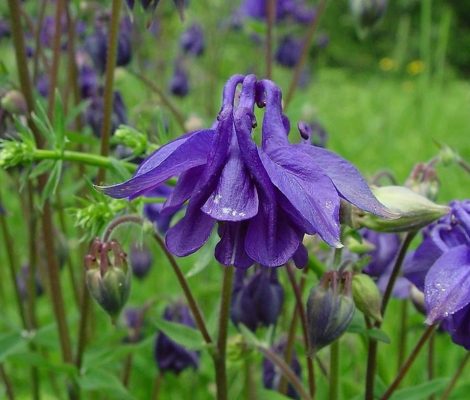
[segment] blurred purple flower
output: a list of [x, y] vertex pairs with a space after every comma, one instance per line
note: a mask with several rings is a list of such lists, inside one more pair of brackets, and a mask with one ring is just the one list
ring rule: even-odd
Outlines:
[[133, 243], [130, 248], [129, 257], [130, 264], [134, 275], [135, 276], [140, 279], [143, 279], [149, 272], [153, 262], [153, 258], [151, 253], [148, 248], [144, 245]]
[[180, 46], [182, 50], [185, 54], [189, 54], [197, 57], [202, 55], [205, 48], [205, 44], [204, 33], [201, 25], [195, 23], [185, 30], [182, 34], [180, 38]]
[[281, 65], [288, 68], [292, 68], [296, 66], [300, 58], [302, 50], [302, 40], [294, 38], [290, 35], [285, 35], [287, 36], [282, 37], [278, 46], [275, 56], [276, 61]]
[[281, 312], [284, 298], [284, 291], [277, 277], [277, 270], [261, 267], [247, 279], [246, 274], [246, 270], [237, 269], [235, 273], [235, 278], [232, 295], [231, 310], [231, 320], [236, 325], [241, 323], [254, 332], [260, 326], [268, 326], [276, 324], [278, 318]]
[[[91, 128], [96, 137], [100, 137], [104, 110], [104, 102], [102, 92], [102, 88], [99, 88], [97, 93], [90, 98], [90, 102], [85, 112], [85, 118], [86, 122]], [[114, 94], [112, 118], [111, 119], [111, 134], [122, 124], [127, 124], [127, 110], [120, 92], [115, 91]]]
[[[280, 374], [279, 370], [271, 361], [264, 357], [263, 362], [263, 384], [265, 388], [274, 390], [278, 390], [282, 375]], [[292, 356], [292, 360], [290, 366], [293, 371], [297, 377], [301, 378], [301, 366], [297, 355], [294, 349]], [[275, 345], [272, 350], [277, 354], [283, 358], [286, 346], [286, 342], [287, 341], [283, 340]], [[288, 385], [287, 396], [293, 399], [298, 399], [299, 395], [291, 384]]]
[[145, 308], [127, 308], [124, 312], [124, 319], [126, 326], [128, 329], [128, 334], [123, 341], [126, 343], [136, 343], [140, 341], [143, 337], [141, 332], [143, 327], [144, 321]]
[[[164, 235], [168, 230], [173, 216], [182, 208], [182, 204], [175, 207], [164, 207], [164, 203], [146, 203], [144, 206], [144, 214], [147, 219], [154, 223], [155, 228], [160, 234]], [[166, 185], [161, 185], [146, 194], [147, 197], [167, 197], [167, 203], [171, 203], [171, 200], [173, 189]]]
[[170, 82], [169, 87], [171, 93], [176, 96], [180, 97], [184, 97], [188, 94], [189, 90], [189, 78], [188, 73], [185, 67], [181, 61], [177, 61], [175, 64], [173, 75]]
[[6, 38], [10, 37], [11, 33], [9, 22], [3, 19], [0, 19], [0, 40], [4, 38]]
[[[277, 0], [276, 5], [276, 20], [279, 21], [290, 17], [297, 22], [303, 24], [309, 24], [316, 16], [316, 12], [314, 8], [307, 7], [304, 0]], [[263, 20], [267, 18], [267, 0], [244, 0], [238, 12], [244, 17]]]
[[[198, 368], [200, 355], [197, 352], [188, 350], [175, 342], [161, 331], [156, 338], [154, 353], [158, 367], [161, 372], [171, 372], [177, 375], [187, 368]], [[166, 307], [163, 318], [168, 321], [179, 323], [191, 327], [195, 327], [193, 319], [187, 306], [177, 303], [176, 304]]]
[[[317, 234], [331, 246], [339, 246], [339, 213], [340, 197], [362, 209], [383, 216], [389, 216], [388, 211], [376, 200], [365, 181], [353, 165], [331, 152], [305, 143], [293, 145], [287, 139], [290, 122], [282, 113], [281, 91], [272, 81], [256, 81], [255, 75], [235, 75], [225, 84], [222, 109], [213, 128], [189, 133], [162, 147], [145, 160], [131, 179], [123, 183], [101, 188], [106, 194], [116, 198], [134, 198], [147, 193], [174, 175], [180, 177], [171, 197], [163, 207], [177, 207], [189, 200], [185, 216], [167, 232], [166, 242], [169, 249], [174, 255], [183, 256], [196, 252], [208, 239], [215, 224], [219, 223], [218, 233], [221, 238], [215, 250], [216, 259], [223, 264], [246, 268], [256, 262], [269, 267], [284, 265], [291, 257], [306, 260], [306, 251], [302, 244], [304, 234]], [[255, 125], [254, 103], [266, 108], [263, 121], [261, 149], [253, 142], [252, 131]], [[234, 106], [236, 87], [243, 82], [239, 102]]]
[[96, 72], [91, 66], [85, 64], [85, 65], [81, 66], [79, 70], [79, 84], [81, 96], [84, 99], [89, 98], [95, 95], [99, 89], [98, 77]]
[[[30, 274], [30, 269], [28, 265], [24, 265], [17, 274], [16, 279], [17, 284], [20, 295], [23, 300], [26, 300], [28, 297], [28, 282]], [[36, 271], [35, 284], [35, 293], [38, 298], [44, 293], [44, 289], [39, 277], [39, 275]]]

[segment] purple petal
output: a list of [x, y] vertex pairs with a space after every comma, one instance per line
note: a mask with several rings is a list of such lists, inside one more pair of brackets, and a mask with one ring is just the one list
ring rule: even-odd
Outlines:
[[464, 245], [449, 250], [439, 258], [430, 269], [425, 280], [425, 300], [428, 313], [426, 322], [430, 324], [447, 317], [455, 313], [470, 303], [470, 248]]
[[454, 314], [443, 320], [441, 325], [443, 329], [447, 331], [451, 336], [453, 342], [462, 346], [467, 350], [470, 350], [470, 307], [467, 306], [462, 309]]
[[115, 185], [99, 188], [106, 194], [115, 198], [134, 198], [143, 193], [159, 185], [166, 180], [173, 176], [178, 175], [187, 170], [206, 163], [208, 156], [214, 137], [214, 130], [203, 130], [195, 132], [189, 137], [172, 142], [158, 150], [146, 160], [143, 163], [134, 177], [123, 183]]
[[240, 223], [234, 222], [220, 224], [219, 233], [221, 239], [215, 249], [215, 257], [220, 263], [227, 266], [232, 265], [236, 267], [245, 269], [251, 266], [254, 262], [247, 254], [244, 247], [247, 228], [247, 222], [242, 222]]
[[315, 146], [304, 144], [300, 144], [295, 146], [310, 156], [310, 164], [316, 168], [322, 170], [331, 180], [342, 197], [359, 208], [379, 216], [388, 217], [392, 217], [394, 214], [378, 201], [372, 193], [367, 183], [358, 170], [349, 162], [337, 155], [325, 149]]
[[189, 199], [196, 185], [197, 184], [204, 169], [204, 166], [199, 166], [191, 169], [181, 174], [176, 185], [171, 193], [168, 197], [167, 201], [163, 205], [162, 212], [164, 214], [173, 212], [175, 209], [179, 209], [185, 201]]
[[303, 268], [307, 265], [308, 261], [308, 252], [306, 248], [303, 244], [300, 244], [293, 256], [293, 260], [297, 268]]
[[211, 195], [202, 208], [202, 210], [213, 218], [220, 221], [239, 221], [248, 219], [254, 216], [258, 211], [258, 196], [253, 182], [240, 156], [236, 137], [234, 135], [229, 158], [222, 172], [216, 189]]
[[310, 166], [308, 157], [293, 147], [282, 146], [267, 153], [261, 150], [259, 152], [262, 162], [273, 184], [284, 194], [294, 207], [310, 225], [309, 233], [317, 232], [328, 244], [337, 247], [341, 247], [340, 240], [339, 210], [340, 200], [336, 190], [329, 178], [320, 170], [316, 170]]

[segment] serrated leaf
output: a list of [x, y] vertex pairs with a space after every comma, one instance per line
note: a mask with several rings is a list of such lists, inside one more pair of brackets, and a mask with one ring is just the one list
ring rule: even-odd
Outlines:
[[161, 318], [154, 321], [157, 328], [174, 341], [190, 350], [200, 350], [206, 347], [202, 337], [199, 331], [195, 329], [179, 323], [170, 322]]
[[404, 388], [396, 391], [391, 397], [391, 400], [425, 400], [430, 396], [437, 393], [441, 392], [445, 388], [449, 381], [449, 378], [437, 378], [430, 381], [411, 387]]
[[88, 100], [83, 100], [69, 110], [68, 109], [67, 115], [65, 121], [65, 126], [68, 126], [73, 123], [76, 118], [85, 111], [87, 107], [90, 103], [92, 101]]
[[56, 147], [56, 140], [55, 133], [53, 127], [50, 122], [45, 109], [43, 105], [40, 101], [37, 101], [36, 106], [36, 113], [33, 113], [32, 116], [33, 120], [37, 126], [39, 130], [46, 140], [51, 147]]
[[55, 194], [61, 177], [62, 164], [62, 160], [58, 160], [54, 165], [42, 192], [41, 195], [40, 207], [42, 208], [46, 200]]

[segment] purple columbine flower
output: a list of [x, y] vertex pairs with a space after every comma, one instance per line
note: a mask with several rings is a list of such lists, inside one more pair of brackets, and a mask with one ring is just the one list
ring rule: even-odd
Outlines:
[[98, 76], [95, 70], [90, 66], [85, 64], [80, 67], [79, 72], [79, 84], [81, 96], [84, 99], [90, 98], [97, 94], [99, 89]]
[[[181, 208], [181, 206], [171, 207], [164, 207], [164, 203], [146, 203], [144, 206], [144, 214], [146, 218], [152, 222], [159, 233], [163, 235], [168, 231], [172, 218]], [[161, 185], [146, 194], [147, 197], [166, 197], [170, 203], [173, 191], [173, 190], [169, 185]]]
[[129, 260], [134, 276], [142, 280], [149, 272], [153, 262], [153, 258], [151, 253], [146, 246], [133, 243], [131, 246], [129, 256]]
[[174, 95], [180, 97], [184, 97], [188, 94], [189, 90], [189, 76], [187, 71], [181, 60], [178, 60], [175, 64], [173, 75], [170, 82], [169, 87], [170, 92]]
[[[131, 179], [123, 183], [101, 188], [106, 194], [116, 198], [134, 198], [145, 194], [173, 176], [180, 176], [170, 200], [165, 203], [163, 209], [177, 207], [189, 200], [185, 216], [167, 232], [166, 243], [172, 254], [185, 256], [198, 250], [207, 241], [214, 226], [218, 223], [218, 233], [221, 239], [215, 250], [215, 257], [223, 264], [246, 268], [256, 262], [271, 267], [283, 265], [291, 258], [303, 258], [306, 262], [306, 251], [302, 244], [303, 236], [317, 234], [331, 246], [341, 247], [339, 216], [340, 199], [344, 199], [366, 211], [385, 216], [391, 215], [375, 198], [364, 179], [353, 165], [330, 151], [308, 144], [290, 144], [287, 138], [290, 122], [282, 113], [281, 90], [272, 82], [267, 80], [257, 81], [255, 75], [235, 75], [225, 84], [222, 108], [213, 128], [191, 132], [163, 146], [144, 161]], [[257, 146], [251, 134], [256, 123], [254, 115], [255, 103], [265, 108], [262, 129], [262, 146]], [[236, 87], [243, 83], [239, 100], [235, 102]]]
[[447, 215], [425, 229], [423, 233], [423, 241], [414, 253], [407, 266], [406, 276], [425, 294], [425, 303], [427, 311], [427, 323], [430, 324], [442, 321], [442, 326], [451, 334], [453, 341], [470, 351], [470, 338], [467, 334], [470, 330], [469, 320], [470, 306], [470, 200], [450, 202], [451, 212]]
[[[263, 384], [265, 388], [269, 389], [278, 390], [282, 375], [280, 373], [277, 367], [268, 359], [264, 358], [263, 361]], [[291, 368], [297, 376], [297, 377], [301, 378], [301, 366], [297, 355], [294, 349], [292, 356], [292, 360], [290, 366]], [[283, 340], [274, 346], [273, 351], [279, 355], [283, 357], [285, 352], [286, 344], [286, 340]], [[298, 399], [299, 395], [291, 384], [288, 385], [287, 396], [293, 399]]]
[[124, 343], [136, 343], [140, 341], [143, 337], [142, 333], [142, 329], [144, 324], [144, 320], [145, 308], [127, 308], [124, 312], [124, 318], [125, 324], [128, 330], [128, 335], [124, 339]]
[[309, 123], [303, 121], [299, 121], [298, 125], [298, 129], [302, 138], [301, 142], [305, 144], [309, 144], [320, 147], [325, 148], [327, 144], [328, 138], [328, 134], [323, 126], [318, 121], [314, 121]]
[[205, 48], [205, 44], [204, 33], [201, 25], [195, 23], [183, 32], [180, 38], [180, 46], [183, 52], [186, 54], [192, 55], [197, 57], [202, 55]]
[[[177, 375], [185, 369], [190, 368], [198, 369], [200, 355], [197, 352], [188, 350], [175, 342], [163, 333], [161, 331], [156, 338], [154, 353], [158, 367], [161, 372], [172, 372]], [[191, 327], [195, 327], [193, 319], [187, 306], [177, 303], [169, 306], [165, 309], [163, 318], [168, 321], [176, 322]]]
[[284, 298], [284, 291], [277, 277], [277, 270], [260, 267], [255, 273], [248, 278], [246, 276], [246, 270], [237, 269], [232, 293], [231, 314], [231, 320], [236, 325], [241, 323], [254, 332], [259, 326], [268, 326], [276, 324], [278, 318], [281, 312]]
[[[102, 93], [104, 89], [99, 88], [96, 94], [90, 98], [91, 100], [85, 111], [85, 121], [91, 128], [96, 137], [100, 137], [102, 125], [104, 109], [103, 97]], [[127, 124], [127, 110], [120, 92], [116, 91], [114, 92], [113, 109], [111, 120], [111, 134], [122, 124]]]
[[288, 68], [292, 68], [296, 66], [300, 58], [302, 50], [302, 40], [294, 38], [290, 35], [286, 35], [281, 39], [277, 50], [275, 56], [276, 61], [281, 65]]

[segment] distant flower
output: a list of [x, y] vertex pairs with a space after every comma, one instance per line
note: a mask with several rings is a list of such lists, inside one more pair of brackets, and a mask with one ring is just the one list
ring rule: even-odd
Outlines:
[[[309, 24], [316, 16], [316, 12], [314, 8], [308, 8], [303, 0], [276, 0], [276, 20], [279, 21], [283, 20], [289, 17], [302, 24]], [[239, 12], [243, 17], [247, 17], [255, 19], [260, 19], [262, 20], [267, 18], [267, 12], [268, 0], [244, 0], [240, 8]]]
[[142, 329], [144, 324], [144, 320], [145, 308], [128, 308], [124, 310], [124, 319], [126, 326], [128, 330], [128, 334], [124, 340], [124, 342], [129, 343], [135, 343], [139, 342], [142, 338]]
[[[89, 99], [91, 100], [85, 111], [85, 120], [92, 130], [96, 137], [100, 137], [104, 112], [104, 104], [102, 88], [99, 88], [97, 93]], [[114, 93], [112, 117], [111, 118], [111, 134], [121, 125], [127, 123], [127, 110], [120, 92], [116, 91]]]
[[231, 316], [232, 322], [236, 325], [241, 323], [254, 332], [258, 326], [264, 326], [275, 325], [281, 312], [284, 298], [284, 291], [277, 277], [277, 270], [261, 267], [247, 279], [245, 270], [237, 269], [232, 293]]
[[4, 38], [6, 38], [10, 37], [11, 33], [10, 27], [9, 23], [5, 20], [4, 19], [0, 19], [0, 40]]
[[[28, 297], [29, 289], [28, 288], [30, 276], [30, 269], [29, 265], [24, 265], [17, 274], [16, 279], [17, 284], [20, 295], [23, 300], [26, 300]], [[37, 297], [41, 296], [44, 292], [44, 288], [39, 277], [39, 274], [36, 272], [34, 283], [35, 294]]]
[[184, 97], [188, 94], [189, 90], [189, 77], [186, 68], [181, 61], [176, 61], [174, 71], [169, 86], [170, 92], [174, 95], [180, 97]]
[[[144, 214], [147, 219], [153, 222], [156, 229], [160, 234], [166, 234], [169, 228], [173, 216], [182, 208], [181, 205], [174, 207], [164, 207], [164, 203], [146, 203], [144, 206]], [[173, 189], [166, 185], [161, 185], [146, 194], [147, 197], [167, 197], [167, 203], [171, 203]]]
[[452, 212], [425, 229], [423, 233], [423, 241], [413, 254], [407, 269], [406, 275], [420, 290], [424, 291], [427, 314], [427, 323], [431, 324], [442, 321], [442, 327], [450, 333], [454, 342], [461, 345], [470, 350], [469, 322], [470, 304], [470, 200], [450, 202]]
[[[178, 344], [161, 331], [156, 338], [154, 354], [158, 367], [161, 372], [171, 372], [177, 375], [187, 368], [191, 368], [198, 369], [200, 355], [196, 351], [191, 351]], [[190, 327], [196, 327], [187, 306], [177, 303], [166, 308], [163, 317], [165, 320], [183, 324]]]
[[286, 35], [281, 39], [277, 50], [275, 56], [276, 61], [281, 65], [288, 68], [292, 68], [296, 66], [300, 58], [302, 50], [303, 43], [301, 39], [296, 39], [289, 35]]
[[83, 99], [90, 98], [98, 92], [99, 88], [98, 77], [96, 72], [91, 66], [87, 65], [83, 65], [79, 70], [79, 84], [81, 96]]
[[148, 248], [144, 245], [133, 243], [131, 246], [129, 254], [129, 260], [133, 273], [137, 278], [142, 279], [147, 275], [151, 267], [153, 262], [153, 258], [151, 253]]
[[[294, 258], [306, 260], [306, 251], [302, 244], [304, 234], [317, 234], [331, 246], [340, 246], [339, 206], [341, 197], [364, 210], [388, 217], [388, 211], [375, 199], [365, 181], [353, 165], [327, 150], [308, 144], [290, 144], [287, 138], [290, 122], [282, 113], [281, 91], [272, 81], [256, 81], [255, 75], [235, 75], [225, 84], [223, 104], [213, 128], [189, 133], [160, 148], [142, 163], [133, 178], [123, 183], [101, 189], [114, 198], [133, 198], [145, 194], [173, 176], [180, 176], [171, 198], [163, 208], [180, 206], [189, 200], [185, 216], [167, 232], [166, 241], [169, 250], [175, 255], [184, 256], [195, 252], [207, 241], [214, 226], [219, 223], [218, 233], [221, 239], [216, 247], [215, 256], [223, 264], [246, 268], [256, 262], [266, 266], [279, 266]], [[255, 103], [265, 108], [262, 130], [262, 143], [261, 148], [253, 141], [252, 131], [256, 123], [254, 115]], [[236, 87], [243, 83], [238, 105], [234, 103]]]
[[204, 33], [201, 25], [197, 24], [193, 24], [182, 33], [180, 40], [180, 46], [184, 53], [189, 54], [195, 56], [200, 56], [204, 53], [205, 44]]
[[[263, 381], [264, 387], [269, 389], [278, 390], [282, 375], [281, 374], [276, 366], [268, 359], [264, 358], [263, 361]], [[292, 360], [290, 366], [294, 372], [297, 377], [301, 378], [301, 366], [297, 354], [293, 349]], [[286, 346], [286, 342], [287, 341], [283, 340], [275, 345], [273, 351], [279, 355], [279, 356], [283, 357]], [[293, 399], [298, 399], [299, 395], [291, 384], [288, 385], [287, 396]]]

